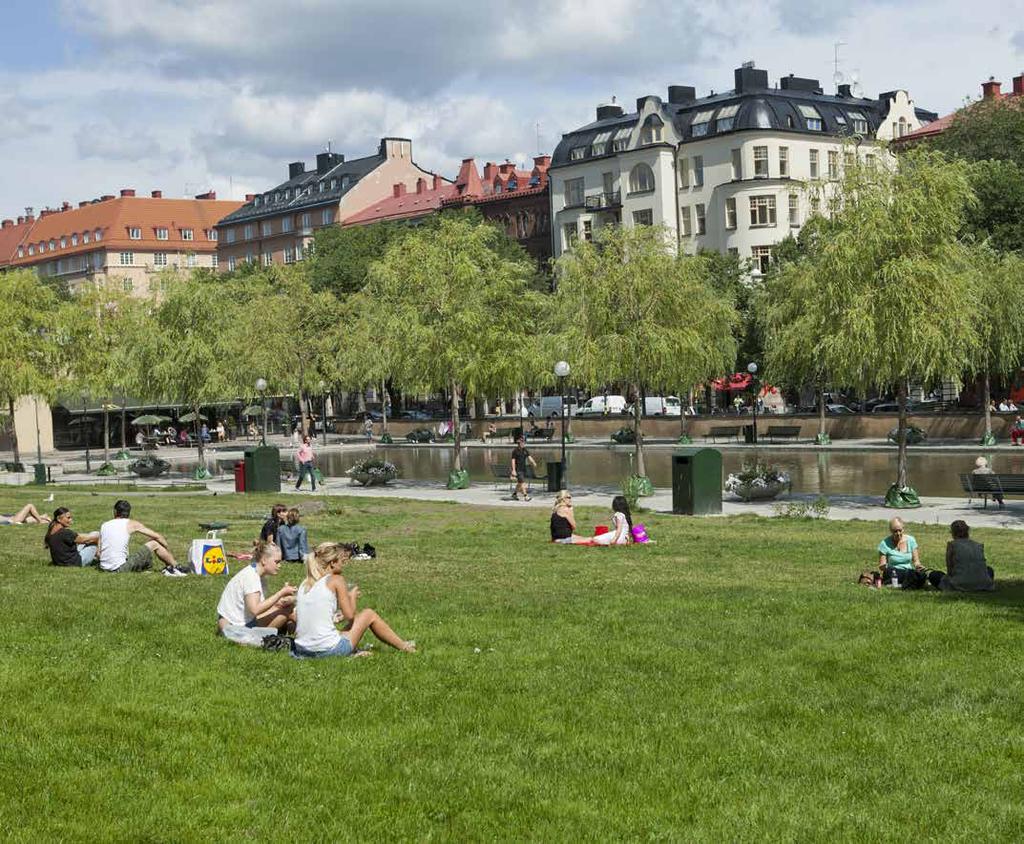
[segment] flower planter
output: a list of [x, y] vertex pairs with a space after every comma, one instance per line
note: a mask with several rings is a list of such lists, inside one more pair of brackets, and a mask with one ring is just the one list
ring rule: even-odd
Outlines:
[[388, 474], [355, 473], [350, 476], [351, 480], [363, 486], [369, 486], [384, 485], [394, 478]]
[[761, 500], [771, 500], [777, 497], [788, 486], [785, 483], [777, 482], [762, 485], [748, 484], [737, 484], [730, 491], [739, 498], [745, 502]]

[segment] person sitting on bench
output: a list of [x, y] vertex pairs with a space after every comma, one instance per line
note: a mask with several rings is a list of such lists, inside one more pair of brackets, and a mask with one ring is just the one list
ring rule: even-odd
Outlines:
[[952, 540], [947, 543], [946, 552], [946, 572], [936, 570], [929, 572], [928, 579], [932, 586], [943, 591], [973, 592], [994, 590], [994, 570], [986, 564], [983, 545], [974, 541], [969, 538], [969, 527], [964, 520], [955, 520], [950, 527]]
[[[989, 466], [985, 457], [979, 456], [975, 462], [976, 469], [972, 470], [972, 474], [979, 475], [991, 475], [995, 473]], [[992, 496], [1000, 509], [1004, 506], [1004, 498], [1002, 494], [998, 492], [992, 492]]]

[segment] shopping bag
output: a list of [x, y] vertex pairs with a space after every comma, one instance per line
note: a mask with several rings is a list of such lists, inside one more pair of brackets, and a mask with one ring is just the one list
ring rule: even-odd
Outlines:
[[189, 556], [189, 562], [196, 574], [205, 575], [229, 575], [229, 570], [222, 540], [209, 538], [193, 540]]

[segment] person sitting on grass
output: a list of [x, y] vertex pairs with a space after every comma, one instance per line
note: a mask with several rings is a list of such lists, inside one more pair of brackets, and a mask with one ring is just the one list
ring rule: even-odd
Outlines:
[[44, 538], [44, 545], [48, 548], [52, 564], [56, 566], [85, 567], [92, 565], [97, 555], [99, 536], [99, 532], [80, 534], [72, 528], [73, 515], [70, 509], [60, 506], [54, 512], [53, 518]]
[[935, 570], [928, 573], [928, 579], [932, 586], [943, 591], [973, 592], [994, 590], [994, 570], [986, 564], [983, 545], [974, 541], [969, 538], [969, 527], [964, 520], [955, 520], [950, 527], [953, 539], [946, 545], [946, 572]]
[[596, 535], [591, 539], [592, 544], [605, 546], [610, 545], [624, 545], [632, 541], [632, 531], [633, 525], [629, 506], [625, 496], [617, 496], [612, 500], [613, 520], [613, 528], [606, 533]]
[[[127, 500], [118, 500], [114, 505], [114, 518], [100, 525], [98, 550], [99, 566], [102, 571], [110, 573], [119, 572], [139, 572], [151, 569], [154, 553], [164, 565], [162, 573], [166, 576], [185, 576], [184, 572], [180, 571], [163, 535], [130, 518], [131, 506]], [[149, 538], [145, 545], [129, 553], [130, 536], [137, 533]]]
[[270, 516], [264, 524], [260, 533], [260, 540], [266, 542], [272, 542], [278, 545], [278, 533], [288, 508], [283, 504], [274, 504], [271, 510]]
[[882, 585], [890, 584], [894, 575], [899, 585], [905, 588], [920, 588], [925, 581], [925, 570], [920, 561], [918, 545], [914, 537], [906, 533], [903, 521], [896, 516], [889, 521], [890, 534], [879, 543], [878, 550], [879, 555], [878, 568], [880, 572]]
[[592, 538], [576, 535], [576, 523], [571, 492], [561, 489], [556, 495], [550, 522], [551, 541], [556, 543], [563, 544], [592, 544]]
[[[296, 599], [296, 633], [293, 654], [297, 657], [306, 658], [353, 655], [367, 628], [379, 640], [401, 651], [416, 652], [415, 642], [402, 640], [373, 609], [356, 610], [360, 592], [357, 586], [349, 588], [341, 574], [343, 566], [350, 561], [354, 552], [354, 545], [325, 542], [317, 546], [314, 552], [306, 556], [306, 578], [300, 586]], [[344, 631], [339, 631], [335, 625], [344, 619], [346, 623]]]
[[39, 513], [33, 505], [30, 503], [23, 506], [17, 513], [13, 514], [0, 515], [0, 525], [39, 524], [50, 523], [50, 518]]
[[289, 630], [294, 624], [295, 587], [286, 582], [282, 588], [268, 597], [266, 593], [265, 575], [278, 575], [281, 562], [281, 549], [272, 542], [260, 540], [254, 543], [253, 561], [235, 574], [224, 588], [217, 607], [219, 634], [230, 640], [242, 643], [259, 644], [263, 637]]
[[278, 528], [278, 538], [284, 562], [291, 563], [301, 563], [309, 552], [307, 533], [306, 528], [299, 524], [300, 518], [299, 510], [293, 507], [288, 510], [285, 517], [285, 523]]

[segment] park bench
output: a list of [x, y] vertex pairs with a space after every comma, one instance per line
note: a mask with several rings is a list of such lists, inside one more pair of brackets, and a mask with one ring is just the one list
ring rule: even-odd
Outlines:
[[516, 426], [518, 427], [513, 427], [497, 428], [494, 434], [490, 436], [490, 439], [502, 439], [507, 438], [511, 441], [521, 434], [523, 428]]
[[801, 427], [797, 425], [793, 426], [768, 426], [766, 435], [769, 440], [786, 439], [798, 440], [800, 436]]
[[975, 496], [982, 498], [983, 506], [987, 508], [988, 498], [997, 495], [1004, 497], [1011, 496], [1024, 496], [1024, 474], [1001, 474], [997, 473], [987, 474], [961, 473], [960, 477], [962, 488], [968, 495], [969, 505]]
[[741, 426], [714, 426], [710, 428], [704, 439], [710, 438], [715, 442], [719, 437], [726, 438], [738, 439], [741, 431]]
[[555, 432], [555, 428], [548, 428], [546, 429], [538, 429], [527, 432], [526, 439], [550, 441], [552, 440]]

